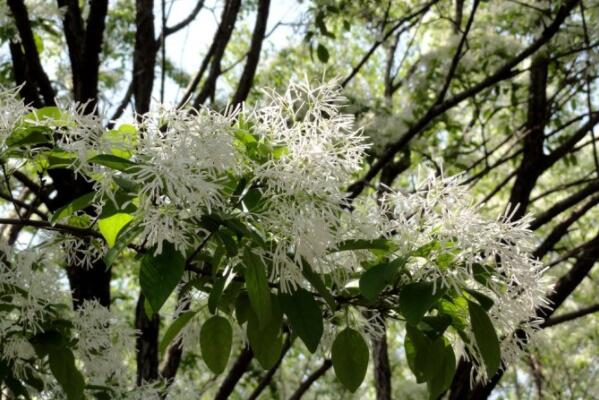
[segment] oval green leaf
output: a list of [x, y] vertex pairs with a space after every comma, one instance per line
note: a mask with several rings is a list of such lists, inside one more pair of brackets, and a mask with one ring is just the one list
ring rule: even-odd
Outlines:
[[321, 309], [311, 294], [305, 290], [301, 289], [291, 294], [285, 294], [281, 295], [281, 303], [284, 311], [287, 316], [293, 332], [300, 337], [310, 352], [315, 353], [323, 333], [323, 321]]
[[265, 326], [270, 318], [271, 314], [271, 297], [266, 272], [266, 267], [260, 258], [249, 250], [246, 250], [243, 257], [243, 261], [245, 265], [245, 278], [248, 294], [252, 308], [255, 312], [261, 326]]
[[468, 306], [471, 324], [472, 329], [476, 340], [477, 346], [480, 351], [482, 357], [489, 377], [493, 377], [500, 367], [500, 344], [494, 327], [489, 317], [483, 308], [475, 302], [468, 301]]
[[220, 374], [225, 370], [230, 356], [232, 344], [232, 329], [230, 323], [226, 318], [219, 316], [213, 316], [205, 322], [200, 331], [200, 344], [203, 360], [213, 373]]
[[164, 242], [161, 254], [154, 256], [153, 249], [142, 258], [140, 270], [140, 284], [142, 292], [150, 305], [154, 313], [158, 313], [160, 309], [178, 284], [184, 272], [186, 261], [182, 254], [177, 251], [171, 243]]
[[368, 367], [369, 353], [368, 347], [361, 334], [355, 330], [350, 328], [346, 328], [337, 335], [332, 347], [332, 361], [335, 373], [340, 382], [351, 392], [355, 392], [363, 381]]

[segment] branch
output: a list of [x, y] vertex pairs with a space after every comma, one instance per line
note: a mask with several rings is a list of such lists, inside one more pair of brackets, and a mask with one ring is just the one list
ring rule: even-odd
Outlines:
[[280, 356], [274, 366], [270, 368], [261, 380], [257, 386], [247, 399], [250, 400], [256, 400], [262, 392], [270, 383], [274, 375], [280, 366], [284, 358], [291, 346], [290, 334], [287, 334]]
[[40, 100], [37, 86], [34, 84], [35, 79], [28, 67], [27, 62], [20, 42], [9, 40], [9, 48], [11, 55], [12, 67], [14, 80], [17, 87], [20, 87], [19, 93], [26, 103], [31, 105], [36, 108], [41, 108], [43, 105]]
[[100, 55], [102, 48], [103, 36], [105, 28], [105, 23], [108, 7], [108, 0], [92, 0], [90, 3], [90, 8], [87, 20], [84, 44], [82, 50], [81, 69], [77, 79], [80, 80], [76, 94], [75, 100], [86, 103], [86, 112], [92, 112], [95, 108], [97, 102], [100, 59]]
[[599, 191], [599, 180], [594, 180], [594, 181], [579, 191], [557, 202], [550, 208], [536, 217], [531, 223], [529, 227], [531, 230], [535, 230], [549, 222], [562, 212], [582, 201], [590, 195]]
[[379, 39], [375, 41], [375, 42], [350, 73], [341, 83], [341, 87], [345, 87], [355, 76], [378, 48], [381, 44], [388, 40], [403, 24], [419, 16], [420, 14], [425, 13], [435, 4], [441, 0], [431, 0], [424, 5], [419, 9], [408, 15], [402, 18], [393, 26]]
[[111, 129], [115, 127], [115, 122], [121, 117], [128, 105], [132, 97], [134, 89], [134, 79], [132, 79], [122, 100], [107, 124], [107, 129]]
[[270, 5], [270, 0], [260, 0], [259, 2], [255, 25], [252, 37], [249, 51], [247, 55], [247, 60], [236, 91], [234, 95], [231, 103], [235, 105], [239, 104], [246, 100], [253, 82], [259, 60], [261, 50], [265, 35]]
[[303, 381], [298, 388], [292, 395], [288, 400], [298, 400], [302, 398], [305, 393], [306, 393], [313, 383], [321, 377], [330, 369], [332, 365], [332, 361], [329, 359], [325, 359], [320, 367], [316, 370]]
[[9, 218], [0, 218], [0, 224], [5, 224], [21, 226], [28, 226], [40, 228], [52, 231], [55, 231], [67, 233], [80, 237], [89, 237], [104, 238], [100, 233], [88, 228], [82, 228], [74, 226], [61, 224], [51, 224], [51, 222], [26, 219], [22, 220]]
[[[452, 80], [453, 80], [456, 71], [460, 60], [463, 56], [462, 51], [467, 39], [467, 36], [471, 29], [475, 14], [481, 0], [474, 0], [472, 7], [472, 9], [463, 34], [456, 50], [456, 52], [453, 58], [443, 86], [434, 104], [439, 104], [444, 100]], [[461, 21], [461, 14], [459, 18]]]
[[18, 170], [12, 171], [12, 175], [25, 186], [38, 196], [49, 209], [53, 203], [53, 200], [48, 197], [46, 192], [45, 192], [43, 187], [39, 186], [34, 182], [25, 174]]
[[222, 382], [213, 400], [226, 400], [233, 391], [238, 382], [247, 370], [254, 355], [249, 346], [246, 346], [241, 352], [234, 364], [227, 375]]
[[153, 8], [154, 4], [153, 0], [136, 0], [136, 34], [133, 67], [134, 72], [133, 75], [134, 87], [133, 91], [135, 102], [135, 110], [138, 115], [145, 114], [149, 109], [153, 87], [156, 53]]
[[577, 4], [581, 0], [568, 0], [560, 7], [554, 20], [530, 46], [525, 49], [485, 79], [472, 87], [461, 92], [440, 104], [431, 107], [427, 113], [409, 128], [403, 136], [396, 142], [389, 146], [375, 163], [370, 168], [363, 178], [350, 185], [348, 191], [350, 194], [350, 199], [353, 199], [361, 193], [367, 185], [383, 168], [388, 162], [392, 161], [394, 157], [410, 140], [427, 127], [437, 117], [463, 101], [500, 82], [513, 76], [518, 73], [514, 69], [518, 64], [533, 54], [546, 43], [558, 32], [560, 27], [570, 12]]
[[546, 320], [541, 326], [544, 328], [551, 327], [556, 325], [574, 320], [592, 313], [599, 312], [599, 303], [586, 307], [580, 309], [572, 312], [562, 314]]
[[223, 10], [221, 22], [217, 30], [214, 41], [214, 49], [210, 71], [208, 76], [200, 92], [193, 103], [194, 108], [199, 108], [209, 97], [214, 95], [217, 80], [221, 72], [221, 61], [224, 55], [225, 50], [230, 40], [241, 5], [241, 0], [228, 0]]
[[599, 203], [599, 197], [597, 195], [593, 197], [584, 205], [579, 209], [575, 211], [566, 219], [553, 228], [553, 229], [549, 234], [533, 253], [533, 257], [541, 259], [553, 248], [568, 231], [569, 228], [577, 221], [585, 215], [588, 211]]
[[158, 369], [158, 338], [160, 321], [160, 317], [158, 313], [154, 313], [150, 319], [146, 314], [144, 305], [145, 299], [144, 295], [140, 293], [138, 299], [135, 312], [135, 327], [139, 333], [136, 339], [136, 345], [137, 385], [139, 386], [145, 382], [151, 382], [156, 380], [159, 376]]
[[178, 23], [170, 27], [165, 27], [163, 32], [161, 36], [168, 36], [175, 33], [184, 28], [192, 22], [193, 22], [203, 7], [204, 3], [204, 0], [198, 0], [195, 7], [187, 17]]
[[19, 200], [8, 194], [1, 192], [0, 193], [0, 198], [2, 198], [13, 203], [15, 205], [25, 209], [37, 215], [43, 219], [44, 221], [48, 218], [47, 214], [39, 210], [35, 207], [29, 204], [24, 201]]
[[65, 10], [63, 20], [63, 28], [68, 50], [68, 53], [71, 65], [71, 71], [74, 97], [78, 100], [79, 86], [80, 82], [83, 46], [81, 41], [84, 40], [84, 30], [83, 21], [78, 0], [57, 0], [59, 8]]
[[46, 105], [55, 105], [55, 93], [48, 77], [42, 66], [35, 42], [27, 10], [23, 0], [7, 0], [9, 6], [19, 33], [19, 35], [29, 67], [36, 80], [38, 87]]
[[597, 112], [592, 114], [587, 122], [582, 126], [573, 134], [561, 145], [546, 156], [546, 161], [544, 162], [550, 166], [556, 162], [574, 147], [593, 127], [599, 123], [599, 112]]

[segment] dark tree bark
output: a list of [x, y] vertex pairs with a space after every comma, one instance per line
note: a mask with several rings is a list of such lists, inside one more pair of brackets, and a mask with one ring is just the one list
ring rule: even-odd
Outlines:
[[55, 93], [48, 77], [42, 66], [37, 49], [31, 27], [27, 10], [23, 0], [7, 0], [10, 9], [16, 24], [24, 51], [25, 58], [27, 61], [28, 68], [34, 81], [38, 88], [40, 93], [43, 97], [44, 105], [55, 105]]
[[153, 0], [136, 0], [136, 34], [134, 54], [134, 71], [133, 75], [134, 87], [135, 110], [138, 115], [143, 115], [149, 111], [154, 81], [154, 71], [156, 59], [156, 52], [153, 9], [154, 4]]
[[233, 97], [232, 104], [239, 104], [246, 100], [251, 88], [259, 60], [263, 41], [264, 41], [268, 18], [270, 5], [270, 0], [260, 0], [258, 4], [258, 8], [255, 25], [249, 50], [246, 63], [243, 71], [236, 91]]
[[254, 355], [249, 346], [248, 346], [243, 349], [220, 386], [213, 400], [224, 400], [228, 398], [234, 390], [236, 385], [247, 370], [252, 360]]
[[31, 105], [37, 108], [42, 107], [42, 102], [40, 98], [37, 86], [34, 84], [35, 78], [25, 59], [20, 43], [11, 41], [9, 43], [9, 48], [11, 55], [14, 79], [17, 86], [23, 86], [20, 90], [20, 94], [26, 103]]
[[389, 362], [386, 330], [385, 328], [382, 337], [373, 339], [372, 342], [372, 354], [373, 360], [376, 395], [377, 400], [392, 400], [391, 375], [391, 370]]
[[215, 36], [214, 47], [214, 51], [212, 57], [212, 62], [210, 67], [209, 74], [200, 92], [194, 101], [193, 106], [196, 108], [205, 103], [208, 98], [214, 95], [216, 88], [216, 83], [221, 71], [221, 61], [224, 55], [227, 46], [231, 37], [241, 5], [241, 0], [227, 0], [222, 14], [221, 21]]
[[140, 294], [136, 307], [135, 322], [135, 327], [140, 333], [136, 341], [136, 351], [137, 355], [136, 359], [137, 365], [137, 385], [143, 384], [141, 383], [155, 381], [158, 377], [158, 348], [159, 318], [156, 313], [151, 320], [146, 315], [144, 307], [145, 297]]
[[544, 170], [544, 161], [543, 146], [545, 138], [545, 127], [547, 123], [547, 99], [546, 92], [549, 62], [546, 56], [534, 57], [530, 71], [528, 110], [525, 135], [523, 139], [523, 152], [522, 161], [516, 175], [516, 179], [512, 189], [509, 201], [512, 207], [519, 206], [512, 218], [516, 220], [524, 216], [530, 200], [530, 196], [539, 176]]

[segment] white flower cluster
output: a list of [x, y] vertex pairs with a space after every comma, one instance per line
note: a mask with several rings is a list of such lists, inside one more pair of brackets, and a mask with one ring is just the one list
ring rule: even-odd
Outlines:
[[345, 100], [340, 96], [337, 86], [333, 83], [311, 88], [310, 84], [291, 84], [285, 93], [266, 92], [266, 106], [260, 105], [251, 115], [257, 133], [274, 146], [285, 149], [280, 156], [256, 167], [255, 177], [267, 201], [263, 212], [256, 216], [257, 223], [270, 233], [274, 244], [271, 254], [275, 272], [285, 290], [302, 282], [301, 267], [302, 259], [310, 262], [317, 271], [323, 273], [333, 272], [328, 264], [323, 262], [328, 252], [340, 238], [339, 218], [346, 200], [346, 193], [341, 189], [361, 167], [366, 144], [360, 132], [354, 129], [353, 117], [340, 112]]
[[73, 320], [77, 340], [76, 347], [79, 357], [83, 361], [86, 379], [88, 384], [101, 385], [111, 384], [111, 388], [126, 388], [131, 383], [127, 381], [128, 375], [127, 367], [124, 363], [127, 353], [131, 351], [134, 346], [135, 331], [124, 321], [115, 314], [95, 301], [85, 301], [75, 313]]
[[[489, 297], [494, 305], [488, 312], [501, 340], [503, 361], [511, 362], [521, 349], [512, 333], [519, 328], [530, 334], [541, 321], [531, 319], [537, 309], [546, 305], [544, 297], [547, 287], [541, 277], [543, 270], [541, 263], [530, 256], [535, 246], [534, 237], [528, 227], [529, 217], [512, 222], [509, 213], [495, 220], [484, 217], [469, 195], [466, 187], [460, 184], [460, 177], [440, 178], [430, 173], [416, 185], [414, 193], [406, 194], [397, 191], [385, 195], [383, 202], [386, 211], [381, 215], [388, 215], [391, 223], [388, 236], [398, 247], [398, 255], [416, 254], [408, 260], [407, 267], [411, 275], [411, 280], [436, 282], [443, 288], [448, 288], [460, 293], [467, 289], [476, 290]], [[478, 358], [478, 352], [471, 348], [470, 353], [479, 367], [483, 366], [482, 360]], [[479, 368], [479, 374], [484, 378], [484, 368]]]
[[6, 141], [13, 133], [15, 129], [20, 122], [22, 118], [30, 112], [30, 108], [25, 106], [18, 96], [18, 89], [13, 89], [9, 90], [0, 86], [0, 155], [6, 150]]
[[[476, 289], [494, 301], [489, 313], [502, 340], [504, 360], [512, 358], [518, 346], [510, 334], [525, 321], [524, 330], [533, 329], [536, 321], [528, 322], [537, 308], [544, 305], [540, 263], [529, 258], [534, 245], [526, 218], [512, 223], [508, 214], [496, 220], [485, 218], [469, 197], [459, 178], [436, 178], [432, 173], [419, 180], [412, 193], [391, 190], [380, 198], [368, 195], [357, 198], [350, 212], [344, 189], [363, 166], [366, 146], [363, 136], [353, 128], [353, 118], [342, 113], [343, 102], [335, 82], [315, 87], [305, 83], [291, 84], [285, 93], [267, 92], [264, 101], [255, 107], [222, 114], [204, 109], [188, 112], [161, 108], [147, 115], [130, 128], [105, 132], [98, 117], [81, 115], [77, 105], [53, 118], [37, 118], [37, 124], [62, 132], [47, 139], [72, 156], [71, 168], [94, 183], [98, 214], [112, 202], [130, 213], [131, 223], [140, 227], [139, 243], [160, 253], [166, 241], [185, 254], [209, 235], [200, 218], [212, 214], [237, 219], [267, 244], [250, 243], [251, 249], [273, 267], [271, 278], [284, 292], [298, 286], [309, 286], [302, 274], [304, 260], [318, 273], [330, 275], [343, 287], [347, 277], [355, 279], [363, 261], [374, 258], [368, 250], [334, 252], [345, 239], [386, 239], [393, 245], [395, 257], [408, 257], [409, 281], [429, 281], [458, 294], [468, 289]], [[75, 319], [79, 354], [93, 383], [114, 380], [119, 388], [122, 351], [115, 343], [126, 342], [130, 334], [107, 310], [94, 303], [86, 303]], [[34, 330], [44, 308], [36, 302], [55, 298], [46, 278], [37, 280], [34, 257], [25, 252], [14, 257], [27, 258], [18, 269], [0, 268], [0, 285], [24, 285], [29, 298], [18, 299], [20, 323]], [[14, 94], [0, 92], [0, 138], [3, 144], [22, 114], [9, 115], [16, 106]], [[59, 240], [69, 260], [86, 266], [101, 256], [105, 248], [81, 252], [79, 240], [66, 237]], [[360, 323], [369, 336], [376, 336], [381, 326], [375, 313], [368, 318], [360, 314]], [[27, 350], [15, 339], [5, 357], [27, 357]], [[472, 339], [468, 352], [479, 367], [484, 365]], [[12, 320], [0, 321], [0, 338], [5, 331]], [[244, 182], [243, 190], [234, 196], [238, 182]], [[239, 259], [230, 256], [228, 267], [232, 268]], [[108, 162], [96, 162], [99, 154]], [[251, 195], [258, 205], [251, 206]]]
[[0, 359], [11, 363], [14, 372], [17, 377], [23, 377], [33, 372], [35, 355], [33, 348], [27, 338], [43, 331], [43, 324], [54, 317], [57, 310], [51, 307], [67, 303], [69, 298], [59, 284], [61, 277], [59, 270], [52, 262], [52, 258], [34, 250], [27, 250], [15, 252], [4, 240], [0, 240], [0, 344]]

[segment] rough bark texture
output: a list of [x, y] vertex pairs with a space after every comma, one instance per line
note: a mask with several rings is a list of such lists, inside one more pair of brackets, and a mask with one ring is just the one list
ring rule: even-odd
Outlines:
[[232, 104], [239, 104], [246, 100], [251, 88], [258, 64], [263, 41], [265, 37], [270, 5], [270, 0], [259, 0], [257, 15], [249, 51], [247, 55], [247, 60], [235, 94], [233, 97]]
[[372, 354], [373, 360], [376, 395], [377, 400], [392, 400], [391, 375], [391, 370], [389, 362], [386, 329], [384, 329], [384, 334], [379, 338], [372, 339]]
[[135, 327], [140, 333], [136, 341], [137, 365], [137, 384], [140, 385], [144, 382], [150, 382], [158, 379], [158, 347], [159, 319], [157, 314], [154, 314], [153, 318], [149, 319], [146, 315], [144, 308], [144, 303], [145, 299], [143, 295], [139, 295], [136, 310]]

